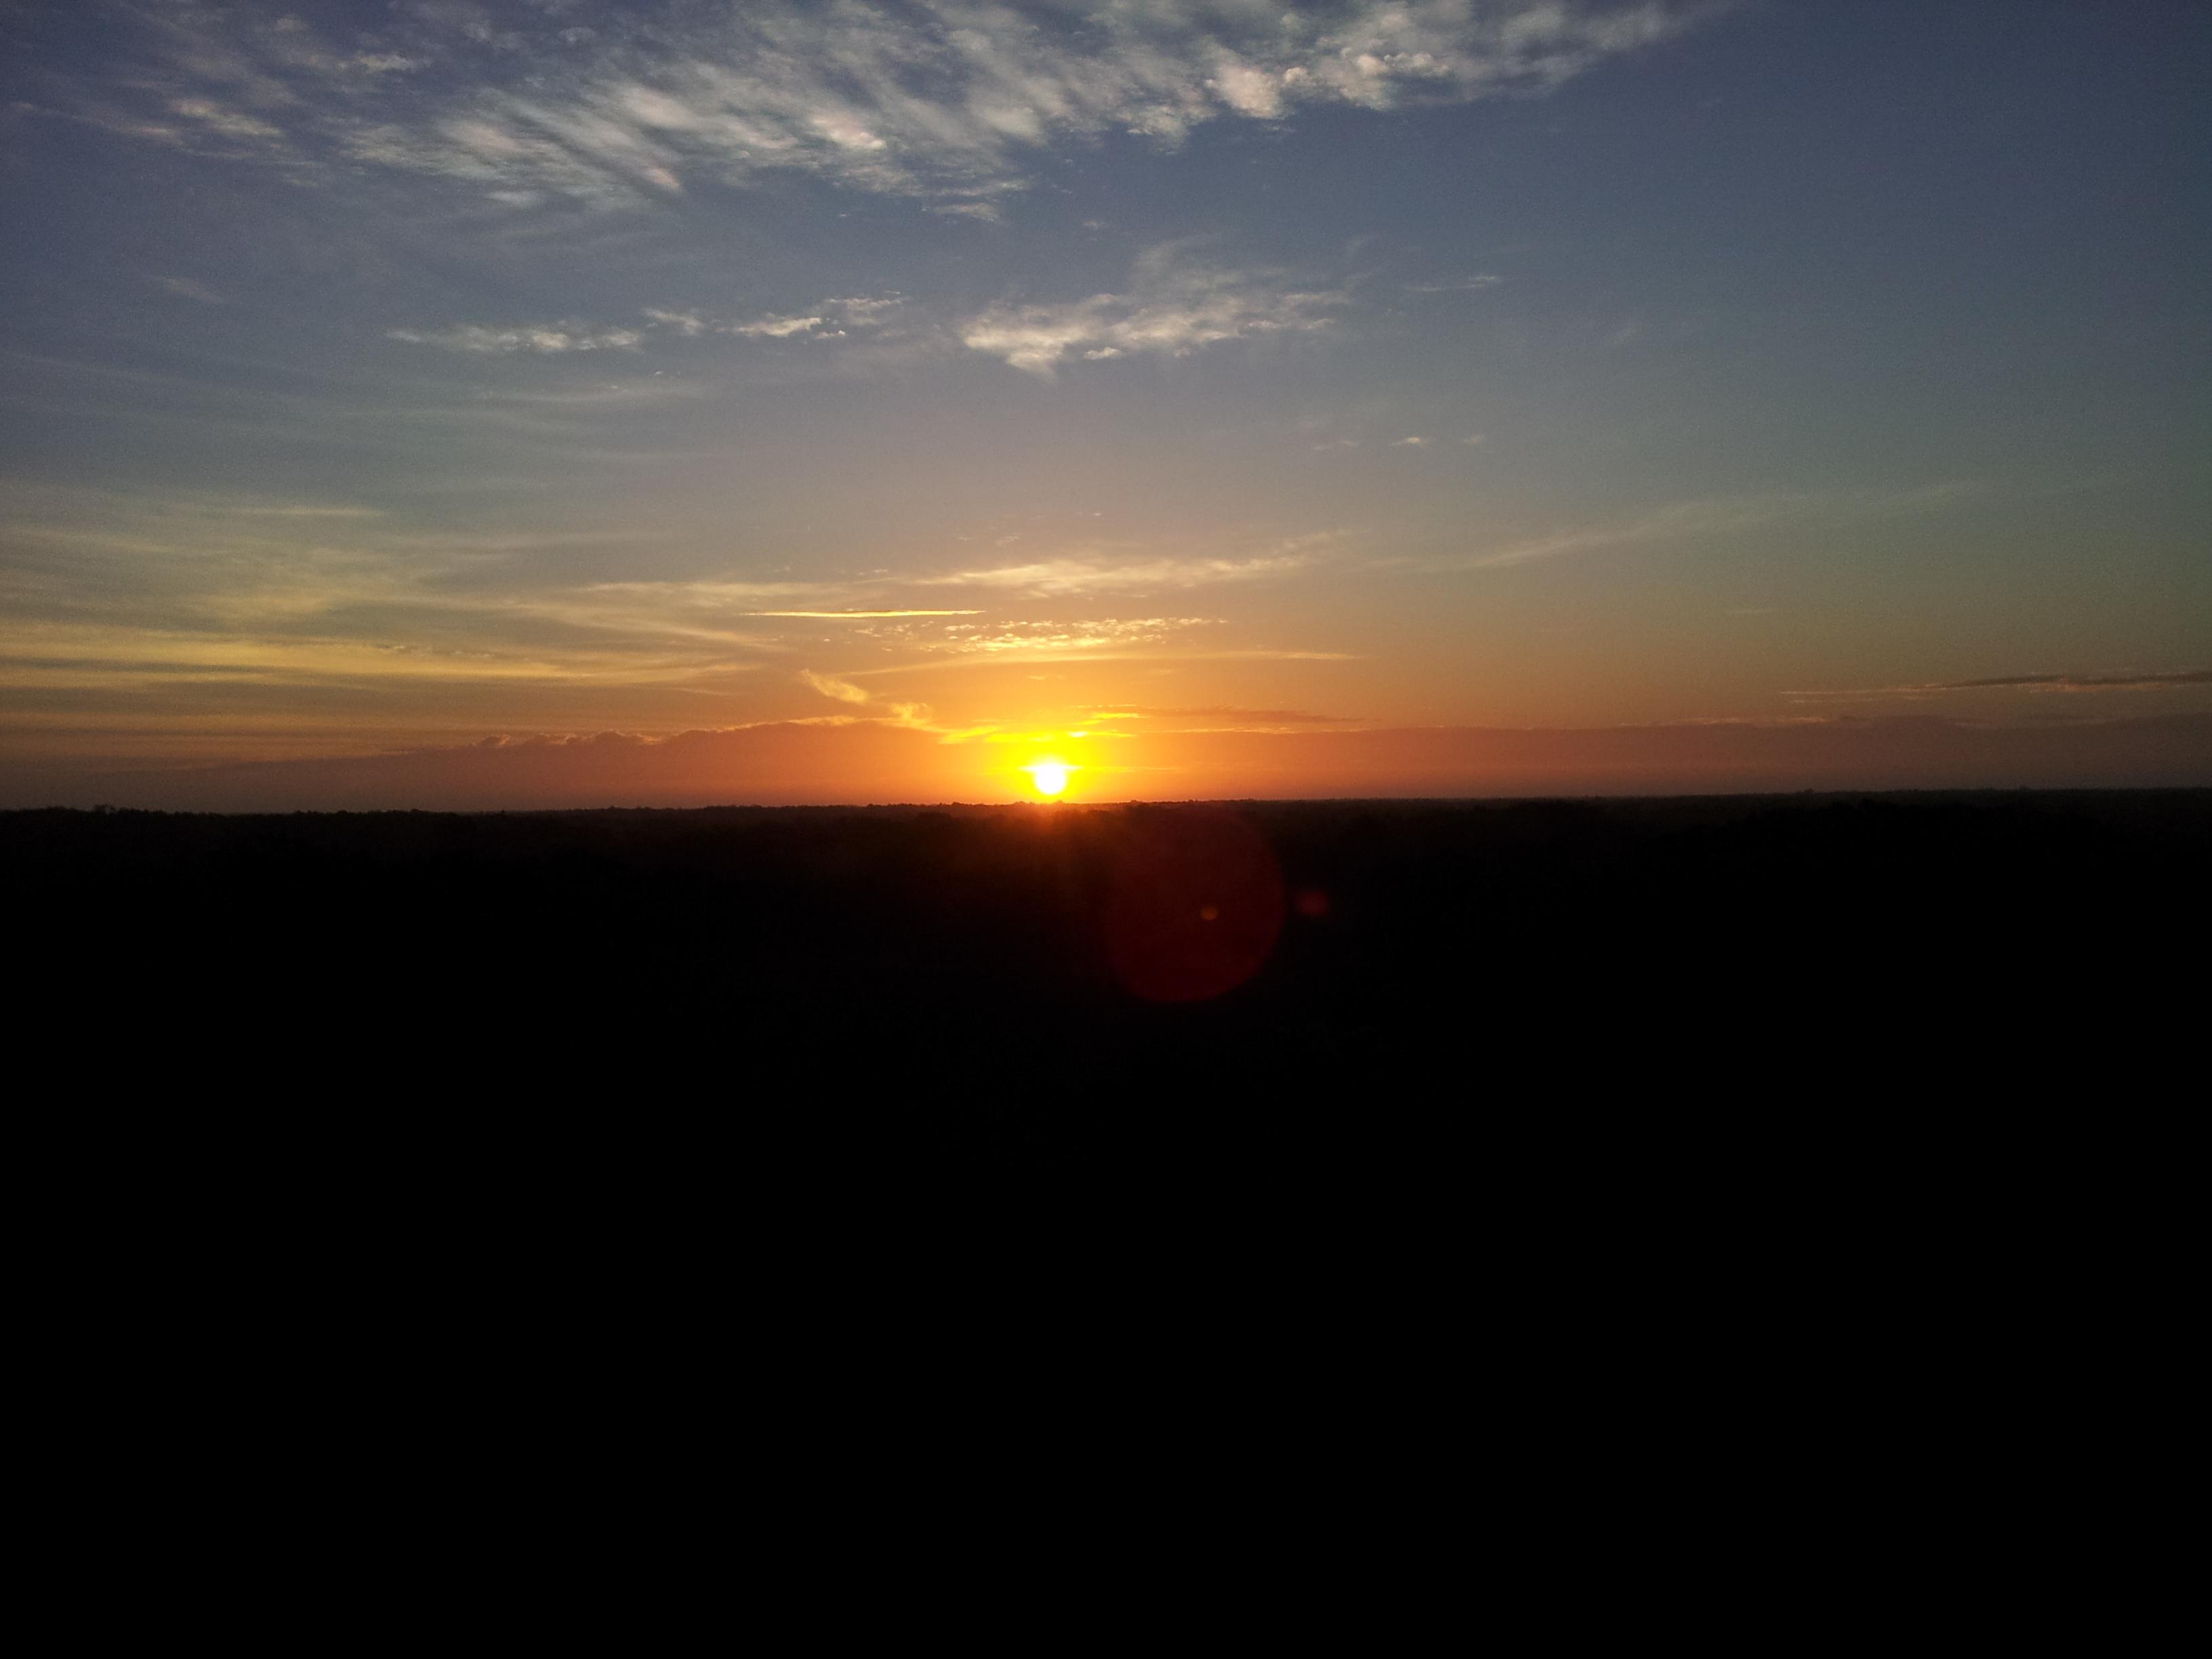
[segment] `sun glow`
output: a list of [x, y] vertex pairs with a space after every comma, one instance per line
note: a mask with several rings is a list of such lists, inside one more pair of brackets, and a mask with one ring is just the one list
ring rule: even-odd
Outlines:
[[1042, 759], [1019, 769], [1029, 774], [1038, 793], [1049, 798], [1060, 796], [1066, 787], [1072, 773], [1079, 769], [1056, 759]]

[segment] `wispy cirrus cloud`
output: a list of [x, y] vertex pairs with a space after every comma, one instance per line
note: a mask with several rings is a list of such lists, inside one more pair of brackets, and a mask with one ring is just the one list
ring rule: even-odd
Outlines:
[[101, 696], [159, 696], [165, 684], [189, 682], [200, 699], [222, 683], [279, 699], [291, 688], [375, 687], [431, 681], [610, 686], [697, 684], [788, 653], [775, 625], [750, 619], [749, 611], [825, 592], [819, 581], [608, 582], [508, 578], [538, 557], [624, 548], [634, 554], [654, 543], [651, 532], [514, 527], [479, 530], [424, 527], [367, 504], [199, 495], [137, 496], [34, 489], [0, 493], [0, 534], [12, 551], [0, 571], [0, 628], [15, 656], [3, 679], [26, 699], [106, 687]]
[[739, 185], [775, 173], [809, 173], [854, 189], [931, 198], [941, 211], [988, 219], [1035, 161], [1056, 146], [1126, 132], [1170, 146], [1212, 122], [1277, 122], [1329, 104], [1372, 109], [1545, 93], [1607, 58], [1645, 49], [1691, 25], [1707, 8], [1686, 0], [1510, 0], [1479, 6], [1440, 0], [1282, 8], [1186, 0], [1095, 8], [932, 0], [907, 4], [650, 6], [489, 11], [417, 4], [363, 15], [356, 25], [308, 21], [271, 3], [135, 18], [146, 59], [88, 93], [113, 131], [174, 143], [203, 131], [241, 152], [312, 142], [339, 158], [442, 177], [520, 205], [558, 198], [600, 207], [678, 198], [696, 181]]

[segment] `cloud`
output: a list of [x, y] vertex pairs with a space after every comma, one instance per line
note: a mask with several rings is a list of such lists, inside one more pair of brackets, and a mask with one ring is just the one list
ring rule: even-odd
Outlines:
[[848, 331], [882, 331], [890, 327], [894, 313], [906, 303], [902, 295], [884, 297], [852, 297], [825, 300], [804, 313], [772, 313], [742, 320], [719, 319], [696, 310], [647, 307], [641, 313], [653, 326], [671, 330], [688, 339], [712, 333], [752, 339], [782, 339], [798, 337], [823, 341], [842, 338]]
[[799, 672], [799, 678], [812, 689], [824, 696], [850, 704], [866, 704], [873, 701], [872, 694], [851, 683], [803, 668]]
[[169, 105], [170, 112], [200, 123], [215, 133], [231, 139], [280, 140], [283, 136], [281, 129], [258, 118], [200, 98], [173, 99]]
[[1018, 652], [1026, 658], [1042, 653], [1081, 655], [1102, 650], [1162, 643], [1178, 633], [1217, 624], [1218, 618], [1188, 617], [1099, 618], [1065, 623], [1050, 620], [1008, 623], [994, 625], [956, 625], [945, 627], [941, 637], [915, 641], [915, 647], [929, 653], [990, 656]]
[[252, 149], [284, 139], [268, 112], [285, 109], [289, 133], [349, 157], [527, 198], [560, 197], [596, 207], [681, 198], [690, 180], [739, 185], [776, 173], [813, 173], [849, 188], [929, 198], [943, 211], [988, 219], [1035, 161], [1054, 149], [1122, 132], [1170, 147], [1209, 123], [1279, 123], [1303, 108], [1341, 104], [1372, 110], [1547, 92], [1606, 58], [1648, 48], [1709, 10], [1685, 0], [1500, 0], [1497, 4], [1378, 0], [1307, 8], [1154, 0], [1104, 7], [1009, 6], [986, 0], [815, 5], [787, 0], [706, 8], [669, 1], [622, 9], [595, 30], [543, 8], [501, 13], [422, 3], [392, 9], [360, 30], [243, 9], [185, 9], [142, 18], [102, 91], [143, 106], [106, 112], [111, 130], [176, 143], [176, 122]]
[[725, 325], [725, 331], [743, 337], [782, 338], [809, 332], [822, 326], [824, 319], [820, 315], [768, 316], [749, 322]]
[[1303, 568], [1313, 562], [1310, 554], [1295, 550], [1302, 544], [1290, 544], [1281, 552], [1242, 558], [1090, 558], [1073, 556], [957, 572], [916, 580], [916, 586], [968, 586], [1023, 590], [1042, 598], [1117, 592], [1182, 589], [1277, 577]]
[[952, 729], [937, 724], [929, 704], [911, 701], [879, 700], [866, 690], [843, 679], [802, 669], [799, 677], [812, 689], [846, 705], [873, 710], [868, 714], [826, 717], [826, 723], [842, 724], [868, 723], [931, 734], [943, 744], [956, 744], [990, 734], [999, 728], [988, 724]]
[[544, 354], [635, 349], [644, 338], [636, 330], [602, 328], [574, 322], [507, 326], [462, 325], [435, 331], [394, 328], [387, 331], [387, 338], [470, 354], [501, 354], [522, 350]]
[[899, 610], [814, 611], [800, 610], [755, 611], [747, 614], [758, 617], [834, 620], [861, 620], [975, 616], [982, 613], [975, 609], [905, 609]]
[[649, 320], [660, 325], [672, 328], [687, 337], [698, 337], [712, 325], [695, 313], [681, 313], [647, 307], [642, 313]]
[[3, 675], [12, 707], [111, 713], [128, 724], [204, 720], [251, 705], [258, 717], [309, 724], [343, 695], [362, 708], [404, 708], [435, 696], [452, 708], [478, 708], [500, 686], [588, 699], [604, 715], [635, 705], [646, 694], [687, 698], [725, 694], [729, 678], [791, 656], [793, 642], [750, 613], [778, 605], [822, 610], [860, 589], [819, 580], [576, 581], [573, 560], [644, 552], [657, 538], [634, 526], [548, 527], [517, 523], [488, 530], [425, 530], [409, 515], [343, 502], [128, 494], [19, 486], [0, 490], [0, 538], [11, 550], [0, 584], [0, 630], [16, 659]]
[[227, 506], [224, 511], [240, 517], [268, 517], [294, 519], [364, 519], [382, 517], [381, 509], [357, 506], [295, 504], [241, 504]]
[[1772, 493], [1674, 503], [1632, 520], [1566, 530], [1497, 547], [1421, 558], [1378, 559], [1372, 567], [1437, 574], [1464, 570], [1507, 568], [1581, 552], [1735, 534], [1790, 525], [1899, 516], [1943, 510], [1981, 491], [1979, 481], [1961, 480], [1903, 489], [1867, 489]]
[[155, 276], [150, 280], [173, 295], [210, 305], [222, 305], [228, 302], [223, 295], [206, 285], [193, 279], [165, 276]]
[[[2212, 714], [2021, 726], [1899, 718], [1511, 730], [1491, 728], [1159, 732], [1115, 744], [1135, 793], [1154, 799], [1547, 796], [1970, 787], [2200, 787], [2212, 781]], [[184, 810], [477, 809], [1004, 799], [1015, 793], [1001, 758], [891, 717], [829, 723], [781, 721], [655, 733], [617, 730], [570, 736], [516, 736], [336, 758], [286, 759], [180, 769], [93, 772], [14, 765], [0, 774], [0, 800], [9, 805], [108, 803]]]
[[1799, 700], [1910, 697], [1969, 691], [2005, 691], [2076, 694], [2120, 691], [2160, 691], [2212, 685], [2212, 668], [2167, 672], [2082, 676], [2060, 673], [2042, 673], [1937, 682], [1840, 691], [1791, 691], [1784, 695]]
[[1286, 709], [1263, 709], [1223, 706], [1188, 708], [1148, 708], [1138, 706], [1116, 705], [1091, 714], [1088, 719], [1094, 723], [1124, 720], [1199, 720], [1231, 722], [1231, 729], [1357, 723], [1352, 718]]
[[1182, 263], [1176, 245], [1164, 245], [1139, 257], [1128, 295], [1103, 294], [1066, 303], [996, 306], [962, 324], [958, 335], [968, 348], [999, 357], [1011, 366], [1050, 380], [1070, 354], [1094, 362], [1139, 352], [1181, 357], [1209, 344], [1269, 334], [1315, 332], [1330, 325], [1332, 311], [1349, 302], [1342, 292], [1297, 290], [1285, 286], [1279, 272], [1226, 270]]
[[2212, 670], [2197, 670], [2136, 676], [2099, 676], [2080, 677], [2060, 674], [2024, 676], [1954, 682], [1941, 687], [1946, 690], [2007, 689], [2036, 690], [2083, 691], [2159, 690], [2189, 685], [2212, 685]]

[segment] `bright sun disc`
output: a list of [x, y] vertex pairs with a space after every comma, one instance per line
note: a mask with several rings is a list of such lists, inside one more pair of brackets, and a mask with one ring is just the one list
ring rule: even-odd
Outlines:
[[1030, 774], [1035, 788], [1042, 794], [1049, 797], [1060, 795], [1066, 787], [1072, 768], [1062, 763], [1048, 761], [1036, 763], [1024, 769]]

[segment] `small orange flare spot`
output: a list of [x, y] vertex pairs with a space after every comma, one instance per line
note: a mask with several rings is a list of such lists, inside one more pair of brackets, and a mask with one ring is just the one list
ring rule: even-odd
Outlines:
[[1325, 891], [1316, 888], [1304, 888], [1297, 892], [1294, 907], [1301, 916], [1316, 920], [1324, 918], [1328, 915], [1330, 907], [1328, 897]]
[[1209, 903], [1201, 907], [1199, 913], [1201, 920], [1210, 922], [1218, 919], [1218, 907]]

